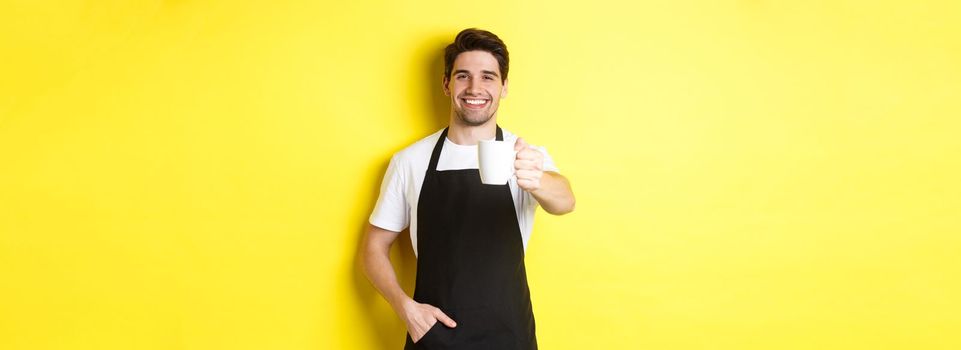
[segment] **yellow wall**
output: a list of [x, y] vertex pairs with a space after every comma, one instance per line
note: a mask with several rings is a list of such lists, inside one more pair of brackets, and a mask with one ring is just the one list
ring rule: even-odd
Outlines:
[[[502, 102], [500, 124], [549, 149], [579, 197], [577, 212], [560, 218], [539, 213], [527, 260], [542, 349], [957, 349], [961, 347], [961, 50], [961, 6], [955, 1], [712, 1], [635, 3], [631, 1], [374, 2], [274, 1], [55, 1], [3, 0], [0, 12], [0, 349], [400, 349], [405, 328], [357, 270], [356, 248], [390, 154], [442, 126], [448, 111], [440, 90], [441, 48], [460, 29], [475, 25], [501, 34], [512, 54], [510, 97]], [[414, 266], [409, 240], [394, 251], [406, 288], [412, 288]]]

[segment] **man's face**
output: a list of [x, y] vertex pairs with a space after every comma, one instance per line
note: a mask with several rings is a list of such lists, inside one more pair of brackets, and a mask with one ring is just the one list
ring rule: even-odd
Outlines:
[[446, 95], [451, 97], [451, 105], [452, 111], [463, 124], [471, 126], [483, 125], [496, 115], [499, 104], [499, 100], [507, 95], [507, 81], [502, 82], [498, 62], [493, 55], [485, 51], [467, 51], [458, 55], [453, 64], [450, 77], [444, 77], [444, 90]]

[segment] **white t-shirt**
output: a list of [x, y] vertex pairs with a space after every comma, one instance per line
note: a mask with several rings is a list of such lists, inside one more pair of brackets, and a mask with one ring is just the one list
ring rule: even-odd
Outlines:
[[[389, 231], [400, 232], [410, 225], [410, 236], [415, 255], [417, 257], [417, 205], [420, 192], [434, 147], [444, 129], [418, 141], [393, 155], [383, 180], [379, 198], [369, 220], [370, 224]], [[446, 139], [438, 161], [437, 171], [468, 169], [478, 169], [477, 146], [458, 145]], [[525, 251], [532, 231], [534, 216], [538, 203], [530, 193], [519, 188], [514, 177], [509, 182]], [[543, 147], [531, 146], [544, 154], [544, 171], [559, 172], [552, 159]], [[513, 143], [517, 140], [517, 136], [502, 128], [504, 140]]]

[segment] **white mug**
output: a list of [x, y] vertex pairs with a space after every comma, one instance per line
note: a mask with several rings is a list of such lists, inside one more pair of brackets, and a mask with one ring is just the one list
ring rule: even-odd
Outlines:
[[507, 183], [514, 174], [514, 164], [516, 157], [516, 151], [514, 151], [514, 144], [506, 141], [486, 140], [480, 140], [478, 144], [478, 159], [479, 171], [482, 183], [490, 185], [502, 185]]

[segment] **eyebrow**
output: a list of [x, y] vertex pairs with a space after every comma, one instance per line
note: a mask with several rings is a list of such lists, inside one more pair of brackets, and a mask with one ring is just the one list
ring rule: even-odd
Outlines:
[[[499, 76], [496, 72], [487, 70], [481, 70], [482, 74], [488, 74], [493, 75], [497, 77], [499, 77]], [[454, 74], [465, 73], [470, 74], [470, 72], [466, 70], [460, 69], [461, 70], [456, 70], [452, 73]]]

